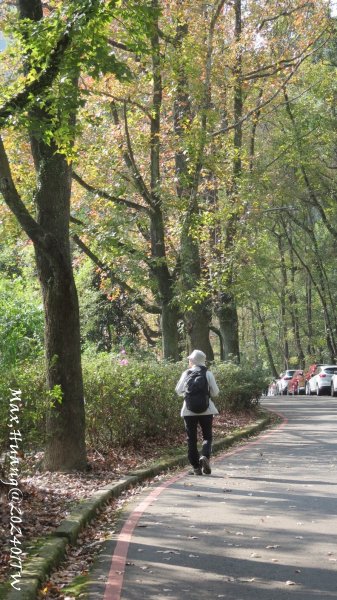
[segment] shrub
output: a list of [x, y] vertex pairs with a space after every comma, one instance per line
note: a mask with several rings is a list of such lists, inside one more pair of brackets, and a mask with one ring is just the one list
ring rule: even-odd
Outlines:
[[[180, 363], [157, 362], [153, 359], [138, 361], [124, 357], [105, 353], [83, 357], [83, 365], [87, 434], [90, 445], [103, 449], [107, 446], [140, 445], [147, 439], [157, 439], [172, 436], [183, 429], [183, 422], [180, 416], [182, 400], [173, 392], [181, 373], [186, 367], [186, 362]], [[29, 447], [40, 448], [44, 446], [45, 433], [44, 429], [46, 410], [52, 400], [46, 390], [43, 363], [41, 358], [33, 363], [23, 363], [18, 367], [2, 374], [0, 388], [0, 438], [2, 447], [8, 447], [8, 418], [10, 389], [21, 389], [23, 405], [20, 415], [20, 428], [25, 448]], [[215, 403], [219, 410], [246, 410], [255, 404], [266, 384], [262, 374], [251, 369], [228, 363], [215, 365], [212, 369], [221, 392]]]
[[43, 353], [43, 312], [39, 295], [36, 290], [26, 286], [25, 282], [19, 277], [11, 280], [5, 279], [0, 282], [0, 368], [5, 368], [27, 359], [30, 361]]
[[[183, 423], [180, 414], [182, 399], [175, 394], [174, 389], [182, 371], [186, 369], [186, 363], [157, 363], [153, 360], [138, 362], [133, 359], [124, 361], [106, 354], [101, 355], [84, 362], [85, 391], [87, 424], [87, 431], [91, 443], [101, 445], [115, 443], [119, 445], [131, 444], [136, 445], [140, 444], [147, 438], [167, 437], [182, 429]], [[262, 391], [266, 386], [266, 380], [262, 373], [230, 363], [215, 365], [213, 371], [220, 389], [220, 394], [216, 401], [219, 411], [227, 409], [235, 411], [247, 410], [257, 403]]]
[[214, 374], [220, 390], [219, 396], [217, 399], [217, 407], [221, 410], [229, 409], [235, 411], [247, 410], [257, 403], [263, 391], [268, 385], [268, 378], [261, 370], [257, 370], [249, 366], [243, 366], [232, 363], [220, 363], [211, 368]]
[[112, 444], [123, 445], [130, 444], [137, 445], [142, 443], [144, 439], [169, 436], [181, 428], [180, 409], [181, 402], [174, 392], [175, 386], [181, 370], [181, 365], [166, 363], [157, 363], [153, 360], [139, 362], [135, 360], [119, 359], [111, 355], [104, 354], [88, 361], [84, 360], [84, 372], [87, 431], [91, 443], [101, 445]]
[[30, 448], [28, 447], [40, 448], [44, 446], [45, 432], [45, 418], [47, 403], [47, 397], [44, 370], [44, 360], [40, 358], [33, 362], [23, 362], [14, 368], [4, 371], [0, 375], [0, 452], [4, 450], [8, 450], [9, 444], [9, 429], [8, 425], [9, 421], [9, 403], [12, 396], [11, 390], [21, 390], [22, 405], [19, 415], [19, 423], [18, 428], [22, 435], [22, 448]]

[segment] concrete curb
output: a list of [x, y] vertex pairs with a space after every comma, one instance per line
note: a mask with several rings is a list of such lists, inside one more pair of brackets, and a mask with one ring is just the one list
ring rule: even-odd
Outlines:
[[44, 542], [39, 548], [36, 554], [31, 556], [25, 565], [22, 573], [22, 577], [17, 584], [18, 590], [12, 588], [6, 597], [6, 600], [35, 600], [39, 589], [46, 578], [55, 566], [57, 566], [64, 559], [66, 552], [67, 540], [63, 538], [46, 538]]
[[[160, 461], [145, 469], [138, 470], [128, 473], [126, 477], [113, 484], [100, 489], [93, 493], [91, 497], [79, 503], [66, 519], [62, 521], [56, 530], [45, 539], [37, 551], [29, 557], [24, 566], [19, 585], [21, 591], [12, 589], [5, 596], [6, 600], [36, 600], [38, 590], [48, 575], [64, 560], [66, 553], [66, 548], [68, 544], [74, 545], [81, 531], [90, 522], [109, 499], [118, 497], [124, 491], [144, 481], [173, 468], [188, 465], [188, 460], [185, 453], [175, 457]], [[252, 436], [267, 427], [271, 420], [271, 414], [264, 417], [252, 425], [222, 439], [213, 442], [213, 453], [219, 452], [231, 446], [239, 440]], [[0, 588], [0, 598], [4, 598]]]

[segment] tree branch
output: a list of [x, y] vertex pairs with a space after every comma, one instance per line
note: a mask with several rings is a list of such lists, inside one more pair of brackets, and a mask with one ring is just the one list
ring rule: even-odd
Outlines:
[[72, 178], [79, 184], [87, 191], [117, 204], [125, 205], [132, 209], [139, 211], [143, 211], [150, 215], [150, 209], [146, 207], [128, 200], [112, 195], [105, 191], [95, 187], [89, 184], [82, 179], [83, 178], [73, 171], [72, 174]]
[[76, 13], [66, 27], [64, 32], [47, 58], [47, 62], [46, 66], [31, 83], [27, 84], [24, 89], [9, 100], [0, 108], [0, 128], [4, 126], [17, 111], [22, 111], [31, 103], [31, 99], [35, 98], [51, 86], [58, 74], [62, 60], [66, 51], [70, 45], [74, 31], [79, 25], [78, 21], [80, 21], [82, 27], [92, 18], [92, 10], [97, 0], [92, 0], [87, 9], [87, 13], [83, 20], [84, 8], [85, 7], [81, 6], [78, 13]]
[[[126, 165], [132, 177], [132, 179], [136, 188], [142, 196], [145, 201], [153, 208], [153, 203], [151, 197], [143, 179], [136, 165], [134, 157], [132, 150], [130, 138], [127, 123], [125, 107], [124, 103], [124, 119], [126, 128], [126, 132], [127, 144], [128, 151], [123, 151], [123, 158]], [[110, 105], [115, 125], [121, 129], [121, 125], [116, 105], [113, 100]]]
[[[283, 156], [288, 153], [288, 151], [298, 142], [295, 142], [288, 144], [279, 154], [266, 165], [263, 167], [262, 174], [266, 172], [269, 168]], [[309, 136], [319, 128], [319, 126], [317, 126], [312, 129], [301, 136], [301, 140], [304, 139]]]
[[144, 318], [140, 315], [135, 315], [134, 318], [142, 330], [142, 332], [148, 344], [153, 347], [157, 344], [156, 343], [152, 338], [157, 338], [161, 337], [159, 331], [154, 331], [147, 323]]
[[310, 7], [314, 7], [314, 3], [312, 2], [305, 2], [305, 3], [299, 6], [289, 10], [286, 10], [272, 17], [268, 17], [264, 19], [258, 27], [257, 30], [259, 33], [266, 23], [272, 22], [284, 16], [289, 16], [295, 12], [302, 10], [303, 8]]
[[129, 52], [133, 52], [133, 50], [131, 49], [125, 44], [121, 42], [116, 41], [112, 39], [107, 39], [108, 43], [113, 47]]
[[[299, 167], [303, 177], [307, 190], [312, 205], [316, 207], [319, 212], [324, 223], [326, 227], [336, 241], [337, 239], [337, 229], [332, 225], [325, 212], [325, 211], [318, 198], [314, 188], [311, 183], [307, 171], [301, 158], [300, 157], [299, 163]], [[301, 156], [302, 150], [301, 138], [298, 131], [296, 122], [290, 105], [290, 101], [285, 85], [284, 87], [284, 95], [286, 106], [286, 110], [288, 115], [294, 131], [297, 148]]]
[[129, 104], [138, 108], [151, 120], [152, 117], [150, 111], [143, 105], [141, 103], [131, 99], [130, 97], [124, 98], [118, 97], [114, 95], [107, 92], [101, 92], [90, 90], [86, 90], [92, 95], [94, 95], [102, 97], [106, 97], [120, 103], [125, 103]]
[[128, 153], [132, 165], [133, 171], [133, 175], [135, 180], [138, 184], [142, 192], [143, 197], [146, 198], [151, 206], [153, 205], [150, 194], [137, 166], [134, 155], [130, 136], [127, 117], [126, 105], [124, 102], [123, 106], [124, 124]]
[[[278, 89], [267, 99], [261, 103], [260, 108], [261, 109], [268, 105], [282, 92], [284, 88], [292, 78], [298, 70], [302, 63], [313, 54], [327, 42], [325, 42], [320, 46], [315, 48], [309, 53], [304, 56], [295, 64], [291, 73], [286, 77], [285, 81], [281, 83]], [[244, 122], [248, 120], [256, 111], [255, 108], [247, 112], [246, 115], [236, 123], [227, 126], [216, 131], [211, 134], [211, 137], [217, 137], [217, 136], [237, 128], [239, 126]], [[316, 42], [323, 36], [326, 31], [325, 29], [315, 41]]]
[[82, 251], [87, 256], [92, 260], [92, 262], [106, 273], [108, 274], [112, 283], [117, 285], [132, 296], [133, 301], [143, 308], [147, 312], [151, 314], [161, 314], [161, 309], [156, 305], [151, 304], [147, 303], [144, 299], [139, 296], [137, 292], [130, 287], [125, 281], [121, 280], [109, 266], [98, 258], [82, 240], [76, 234], [72, 236], [73, 240]]
[[13, 213], [19, 222], [21, 226], [29, 238], [36, 244], [45, 245], [45, 233], [42, 228], [34, 219], [23, 202], [17, 190], [13, 180], [6, 151], [1, 136], [0, 139], [0, 191], [7, 205]]
[[[291, 57], [293, 58], [284, 59], [268, 65], [262, 66], [255, 70], [242, 75], [242, 80], [248, 80], [263, 77], [267, 77], [272, 75], [278, 72], [283, 69], [291, 67], [295, 63], [303, 57], [310, 48], [312, 48], [325, 32], [325, 29], [314, 41], [310, 41], [303, 49], [298, 55]], [[267, 71], [271, 69], [275, 69], [269, 73], [261, 74], [262, 71]]]

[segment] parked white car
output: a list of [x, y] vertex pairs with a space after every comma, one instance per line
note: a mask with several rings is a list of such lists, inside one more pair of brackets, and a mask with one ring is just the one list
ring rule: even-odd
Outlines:
[[319, 395], [324, 394], [329, 394], [331, 390], [331, 383], [333, 375], [337, 373], [337, 365], [321, 365], [317, 366], [312, 376], [307, 383], [307, 387], [310, 395], [315, 394]]
[[334, 373], [331, 378], [331, 396], [337, 396], [337, 373]]
[[287, 393], [288, 385], [288, 384], [295, 372], [295, 370], [286, 370], [285, 372], [281, 373], [279, 378], [276, 382], [276, 394], [280, 395], [284, 395]]

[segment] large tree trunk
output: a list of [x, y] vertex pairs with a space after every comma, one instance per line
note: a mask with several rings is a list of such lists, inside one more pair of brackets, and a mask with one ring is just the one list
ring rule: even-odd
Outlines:
[[45, 468], [50, 471], [84, 470], [86, 465], [85, 436], [84, 438], [85, 424], [80, 346], [78, 302], [76, 289], [71, 268], [59, 262], [59, 251], [54, 256], [52, 251], [47, 255], [36, 248], [37, 265], [43, 296], [45, 315], [45, 347], [47, 370], [47, 381], [49, 390], [53, 391], [59, 385], [63, 397], [59, 400], [52, 400], [48, 411], [45, 461]]
[[[209, 336], [212, 314], [209, 300], [198, 297], [197, 287], [202, 278], [201, 260], [199, 242], [193, 234], [195, 219], [199, 212], [197, 197], [202, 160], [205, 129], [206, 125], [204, 112], [202, 127], [200, 134], [200, 146], [197, 153], [199, 157], [196, 161], [195, 170], [191, 175], [189, 157], [186, 150], [185, 134], [190, 125], [192, 120], [190, 98], [187, 78], [184, 67], [182, 50], [184, 41], [188, 33], [188, 26], [186, 22], [179, 22], [176, 29], [177, 71], [177, 78], [176, 95], [174, 103], [174, 127], [177, 143], [175, 154], [176, 183], [177, 195], [185, 206], [185, 215], [180, 240], [181, 285], [184, 296], [184, 304], [189, 306], [184, 312], [184, 319], [188, 351], [195, 349], [201, 349], [210, 361], [214, 361], [214, 355]], [[206, 82], [205, 105], [209, 103], [209, 94], [208, 85]], [[193, 297], [189, 300], [191, 292]]]
[[[19, 211], [16, 215], [34, 244], [38, 272], [42, 288], [45, 316], [45, 346], [48, 389], [49, 387], [45, 466], [47, 470], [57, 471], [82, 470], [86, 468], [84, 400], [81, 364], [79, 311], [77, 294], [74, 281], [69, 244], [69, 232], [71, 181], [71, 169], [65, 157], [59, 154], [53, 139], [49, 145], [43, 142], [41, 133], [31, 129], [30, 134], [31, 146], [37, 178], [37, 190], [34, 196], [38, 221], [34, 223], [30, 216]], [[18, 0], [20, 18], [39, 22], [43, 17], [42, 4], [40, 0]], [[44, 122], [53, 128], [47, 110], [39, 109], [31, 113], [33, 123]], [[69, 118], [69, 124], [74, 123], [75, 112]], [[20, 199], [16, 197], [16, 205], [20, 204]]]
[[48, 239], [47, 249], [35, 243], [37, 267], [42, 290], [45, 315], [45, 349], [46, 355], [48, 388], [52, 391], [59, 385], [62, 393], [60, 401], [52, 400], [47, 419], [47, 442], [45, 460], [46, 469], [54, 471], [84, 470], [86, 466], [84, 401], [81, 360], [79, 310], [77, 293], [74, 281], [69, 243], [69, 229], [71, 182], [71, 169], [64, 156], [59, 155], [54, 145], [48, 146], [32, 137], [31, 143], [38, 177], [38, 191], [36, 195], [37, 221], [45, 232]]
[[199, 299], [197, 290], [195, 290], [196, 285], [201, 281], [202, 276], [201, 261], [198, 241], [194, 239], [190, 232], [195, 212], [193, 211], [185, 216], [180, 243], [182, 285], [186, 295], [191, 292], [197, 296], [191, 299], [191, 307], [184, 310], [184, 319], [187, 338], [187, 346], [189, 352], [195, 349], [200, 349], [205, 353], [209, 361], [214, 361], [214, 354], [209, 337], [212, 315], [210, 300]]
[[200, 305], [196, 305], [193, 309], [193, 311], [186, 311], [184, 318], [187, 337], [187, 346], [189, 354], [194, 349], [202, 350], [206, 355], [209, 361], [214, 361], [214, 353], [210, 341], [210, 336], [209, 336], [211, 320], [211, 311], [209, 306], [204, 302]]
[[161, 327], [162, 331], [162, 337], [163, 357], [167, 360], [179, 361], [180, 357], [178, 328], [179, 312], [175, 307], [172, 307], [170, 301], [163, 301], [162, 304]]
[[[242, 44], [241, 39], [243, 26], [241, 0], [235, 0], [233, 4], [235, 16], [234, 34], [237, 46], [236, 50], [235, 65], [233, 71], [235, 79], [234, 84], [233, 115], [235, 124], [233, 145], [232, 176], [227, 191], [228, 198], [232, 208], [230, 216], [225, 226], [225, 235], [224, 248], [227, 256], [231, 257], [233, 250], [238, 223], [238, 217], [236, 205], [240, 194], [240, 181], [242, 177], [242, 157], [243, 135], [242, 127], [243, 105], [242, 70]], [[217, 312], [224, 345], [225, 361], [230, 358], [240, 362], [239, 336], [239, 325], [235, 298], [232, 292], [233, 274], [233, 267], [231, 263], [227, 269], [224, 287], [219, 294]]]
[[152, 204], [151, 219], [151, 253], [153, 260], [151, 270], [157, 281], [160, 305], [162, 309], [162, 316], [161, 321], [163, 354], [164, 358], [175, 361], [179, 360], [178, 311], [174, 303], [174, 280], [168, 268], [165, 244], [165, 232], [162, 208], [162, 200], [160, 191], [161, 175], [161, 144], [160, 140], [162, 93], [162, 84], [160, 44], [158, 22], [158, 0], [152, 0], [151, 4], [155, 15], [151, 39], [153, 84], [151, 122], [150, 151], [151, 191]]
[[[150, 217], [150, 232], [146, 231], [145, 238], [151, 247], [150, 274], [154, 281], [154, 293], [162, 311], [161, 318], [163, 357], [169, 360], [179, 360], [178, 310], [174, 303], [175, 293], [174, 287], [175, 283], [174, 277], [170, 271], [167, 260], [165, 244], [165, 232], [162, 206], [161, 187], [161, 114], [162, 97], [161, 54], [158, 21], [159, 14], [158, 5], [158, 0], [151, 0], [151, 6], [153, 10], [153, 16], [151, 40], [152, 76], [153, 83], [152, 88], [152, 102], [150, 112], [150, 161], [149, 165], [150, 177], [150, 188], [145, 182], [137, 165], [132, 146], [128, 128], [126, 112], [124, 108], [124, 119], [127, 148], [123, 152], [123, 158], [131, 176], [135, 187], [143, 199], [148, 208], [148, 213]], [[117, 109], [113, 106], [113, 115], [116, 126], [121, 127]]]
[[174, 278], [169, 271], [167, 263], [165, 245], [165, 235], [162, 212], [159, 204], [151, 213], [151, 255], [153, 259], [151, 267], [151, 272], [157, 283], [157, 295], [162, 312], [161, 319], [163, 357], [168, 360], [178, 361], [180, 357], [179, 352], [179, 340], [178, 329], [179, 311], [175, 301], [174, 286]]
[[239, 363], [240, 362], [239, 339], [239, 331], [238, 317], [235, 299], [233, 297], [230, 293], [220, 293], [220, 301], [217, 313], [219, 320], [219, 325], [223, 342], [224, 354], [224, 360], [233, 360]]

